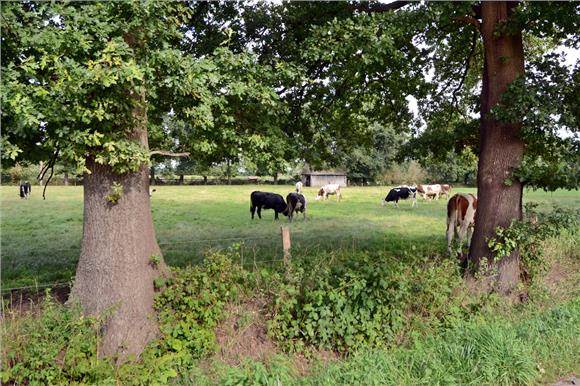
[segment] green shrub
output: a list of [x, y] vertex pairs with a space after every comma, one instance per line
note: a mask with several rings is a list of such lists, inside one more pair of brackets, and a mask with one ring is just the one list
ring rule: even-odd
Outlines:
[[1, 379], [3, 383], [30, 384], [69, 384], [73, 383], [126, 384], [165, 384], [181, 372], [190, 370], [194, 363], [194, 359], [209, 355], [215, 350], [216, 342], [214, 331], [217, 324], [224, 316], [224, 305], [237, 298], [246, 280], [246, 272], [224, 255], [215, 254], [208, 257], [201, 266], [175, 269], [173, 277], [167, 280], [165, 289], [158, 296], [154, 304], [158, 314], [161, 337], [148, 346], [137, 361], [131, 361], [116, 367], [111, 359], [98, 357], [100, 340], [99, 334], [101, 319], [82, 317], [79, 308], [67, 307], [57, 303], [47, 294], [38, 314], [16, 316], [5, 323], [2, 333], [2, 370]]
[[184, 366], [190, 365], [193, 359], [201, 358], [213, 352], [216, 347], [215, 328], [220, 320], [224, 317], [224, 306], [229, 302], [236, 300], [242, 290], [247, 279], [247, 274], [239, 265], [235, 264], [227, 257], [221, 254], [214, 254], [207, 257], [201, 266], [189, 267], [181, 269], [175, 269], [173, 277], [166, 282], [166, 288], [156, 297], [155, 306], [157, 311], [162, 338], [158, 343], [156, 349], [159, 354], [173, 353], [177, 355], [173, 360]]
[[580, 217], [580, 209], [573, 210], [556, 207], [551, 212], [545, 213], [536, 212], [537, 204], [529, 203], [526, 206], [524, 221], [513, 221], [508, 228], [497, 227], [496, 236], [488, 240], [488, 245], [497, 260], [510, 254], [517, 249], [520, 253], [520, 262], [523, 278], [527, 283], [545, 273], [548, 267], [543, 251], [543, 243], [546, 239], [557, 237], [564, 231], [576, 232]]
[[56, 303], [47, 291], [42, 307], [42, 312], [38, 315], [33, 314], [5, 319], [2, 331], [2, 384], [38, 384], [94, 383], [98, 380], [114, 380], [114, 367], [111, 361], [98, 359], [98, 332], [101, 324], [98, 319], [82, 317], [78, 308], [72, 307], [68, 308]]
[[383, 255], [376, 256], [360, 253], [353, 256], [334, 257], [332, 262], [317, 261], [296, 262], [286, 283], [282, 286], [273, 306], [273, 317], [269, 326], [270, 334], [288, 348], [299, 350], [305, 345], [345, 352], [369, 346], [382, 346], [400, 341], [409, 332], [437, 326], [443, 323], [451, 324], [460, 319], [467, 310], [460, 306], [462, 281], [455, 264], [449, 261], [425, 260], [414, 264], [398, 261], [388, 261]]

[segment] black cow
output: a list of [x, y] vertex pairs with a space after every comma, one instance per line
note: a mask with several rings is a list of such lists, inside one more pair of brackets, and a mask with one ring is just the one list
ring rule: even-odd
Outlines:
[[292, 222], [294, 212], [302, 212], [303, 214], [304, 220], [306, 220], [306, 200], [303, 194], [296, 193], [291, 193], [287, 194], [286, 200], [288, 209], [288, 213], [289, 221]]
[[20, 183], [19, 188], [19, 192], [21, 200], [22, 199], [26, 199], [29, 197], [31, 190], [31, 186], [29, 182], [27, 181], [25, 182]]
[[403, 186], [399, 186], [394, 188], [390, 190], [386, 197], [382, 201], [383, 206], [388, 202], [394, 202], [396, 207], [398, 207], [398, 201], [407, 199], [412, 197], [413, 201], [412, 207], [416, 206], [416, 197], [417, 189], [414, 187]]
[[254, 215], [257, 208], [257, 213], [259, 218], [261, 219], [261, 209], [273, 209], [275, 212], [275, 220], [278, 220], [278, 214], [281, 213], [288, 217], [288, 210], [287, 205], [282, 196], [278, 194], [267, 192], [255, 191], [251, 193], [251, 203], [250, 210], [252, 219], [254, 219]]

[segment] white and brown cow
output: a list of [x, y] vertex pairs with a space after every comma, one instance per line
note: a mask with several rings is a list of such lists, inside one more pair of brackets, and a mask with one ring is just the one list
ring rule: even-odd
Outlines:
[[439, 196], [442, 192], [442, 186], [439, 184], [432, 184], [430, 185], [421, 184], [417, 185], [417, 191], [425, 200], [430, 197], [432, 196], [436, 199], [438, 200]]
[[327, 199], [329, 195], [336, 195], [337, 197], [337, 201], [341, 201], [341, 188], [339, 184], [328, 184], [323, 186], [322, 186], [320, 190], [317, 192], [316, 200], [324, 199], [325, 200]]
[[454, 236], [457, 236], [459, 243], [459, 252], [461, 252], [462, 244], [464, 238], [467, 237], [467, 246], [469, 247], [471, 237], [475, 223], [475, 215], [477, 207], [477, 199], [473, 194], [459, 193], [451, 197], [447, 206], [447, 241], [449, 254], [451, 255], [452, 251], [451, 247]]

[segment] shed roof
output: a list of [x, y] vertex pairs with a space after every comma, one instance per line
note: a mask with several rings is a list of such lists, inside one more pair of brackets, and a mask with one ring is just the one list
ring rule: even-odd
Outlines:
[[313, 171], [311, 172], [303, 172], [302, 175], [306, 175], [325, 176], [346, 176], [346, 173], [344, 172], [330, 171]]

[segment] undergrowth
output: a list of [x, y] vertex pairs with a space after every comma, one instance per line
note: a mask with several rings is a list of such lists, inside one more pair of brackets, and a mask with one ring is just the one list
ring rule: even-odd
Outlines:
[[274, 301], [273, 316], [270, 325], [270, 334], [288, 349], [301, 351], [305, 346], [348, 352], [366, 347], [380, 347], [402, 342], [408, 334], [429, 330], [435, 330], [465, 318], [470, 311], [457, 265], [448, 260], [431, 259], [419, 260], [413, 264], [392, 259], [387, 261], [382, 255], [371, 256], [365, 252], [352, 255], [331, 256], [326, 260], [296, 262], [286, 280], [280, 287], [277, 297]]
[[[576, 297], [562, 305], [553, 304], [541, 313], [534, 302], [514, 308], [501, 308], [501, 299], [492, 294], [476, 296], [468, 292], [456, 262], [437, 257], [423, 258], [408, 252], [396, 258], [381, 252], [322, 253], [316, 258], [300, 259], [295, 256], [289, 267], [278, 270], [247, 271], [235, 263], [237, 251], [231, 250], [226, 253], [212, 253], [201, 266], [174, 269], [171, 279], [156, 281], [158, 292], [155, 302], [160, 333], [159, 338], [150, 344], [138, 359], [116, 366], [111, 359], [99, 357], [101, 319], [82, 317], [77, 307], [58, 304], [48, 295], [39, 309], [24, 315], [5, 310], [1, 334], [2, 384], [166, 384], [170, 382], [198, 384], [209, 383], [232, 384], [504, 384], [528, 384], [578, 370], [576, 359], [579, 353], [580, 299]], [[226, 305], [242, 301], [249, 296], [259, 296], [269, 302], [267, 317], [270, 336], [278, 345], [280, 355], [263, 362], [248, 362], [238, 367], [216, 366], [204, 370], [199, 364], [200, 359], [211, 357], [218, 350], [215, 329], [226, 316]], [[315, 353], [319, 348], [343, 354], [338, 361], [313, 367], [309, 376], [300, 375], [292, 366], [293, 352]]]

